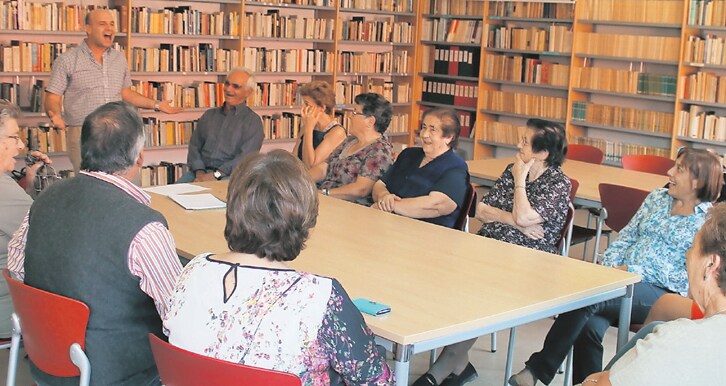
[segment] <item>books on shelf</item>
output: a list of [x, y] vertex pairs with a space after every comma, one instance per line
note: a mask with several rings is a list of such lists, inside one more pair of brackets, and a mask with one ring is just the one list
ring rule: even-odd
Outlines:
[[575, 101], [572, 110], [572, 121], [577, 124], [578, 122], [595, 124], [657, 133], [670, 134], [673, 127], [674, 117], [672, 113], [617, 106]]
[[573, 79], [574, 87], [630, 94], [670, 96], [674, 96], [676, 92], [676, 76], [670, 75], [647, 73], [642, 72], [601, 67], [575, 67], [573, 70]]
[[223, 84], [212, 82], [204, 82], [196, 81], [189, 85], [183, 85], [172, 82], [161, 82], [138, 80], [132, 80], [132, 84], [131, 88], [135, 91], [149, 98], [156, 100], [170, 100], [173, 106], [177, 106], [185, 108], [206, 108], [220, 106], [224, 100], [223, 91]]
[[682, 0], [639, 0], [635, 1], [629, 0], [578, 0], [578, 4], [577, 9], [579, 18], [589, 20], [615, 21], [646, 24], [675, 24], [680, 25], [682, 20], [684, 4]]
[[341, 51], [338, 56], [338, 72], [347, 73], [375, 73], [404, 74], [409, 73], [409, 53], [406, 51], [380, 52], [369, 52]]
[[340, 9], [353, 9], [370, 10], [392, 12], [405, 12], [410, 13], [413, 9], [413, 4], [414, 0], [340, 0]]
[[570, 71], [570, 65], [545, 61], [541, 59], [529, 58], [525, 58], [519, 55], [505, 55], [489, 54], [487, 58], [483, 72], [484, 79], [501, 80], [505, 81], [566, 87], [569, 83]]
[[181, 163], [174, 163], [162, 161], [159, 165], [153, 165], [143, 166], [140, 171], [141, 187], [158, 186], [172, 184], [186, 172], [189, 170], [188, 165]]
[[462, 16], [475, 15], [482, 15], [484, 11], [484, 1], [460, 0], [429, 0], [427, 4], [426, 0], [421, 3], [428, 8], [425, 8], [424, 13], [443, 15], [458, 15]]
[[580, 32], [577, 40], [576, 53], [598, 55], [620, 58], [646, 59], [662, 61], [678, 61], [680, 45], [680, 37], [632, 35]]
[[726, 0], [690, 0], [689, 4], [688, 25], [715, 26], [726, 27]]
[[168, 43], [161, 43], [158, 48], [154, 47], [147, 48], [141, 47], [133, 47], [131, 54], [131, 63], [132, 71], [149, 72], [227, 72], [236, 67], [240, 66], [239, 51], [215, 48], [212, 43], [199, 43], [195, 45], [183, 45]]
[[452, 80], [426, 79], [423, 80], [422, 95], [422, 101], [463, 107], [475, 108], [477, 105], [477, 98], [479, 90], [478, 84], [474, 82]]
[[284, 112], [280, 114], [261, 115], [265, 140], [276, 139], [293, 139], [298, 137], [298, 134], [301, 123], [301, 117], [300, 113]]
[[[76, 44], [56, 43], [44, 43], [24, 42], [12, 40], [9, 45], [0, 44], [0, 67], [3, 72], [50, 72], [53, 61], [59, 56], [70, 49], [76, 46]], [[116, 43], [113, 49], [118, 49], [123, 53], [123, 49]]]
[[696, 105], [691, 105], [689, 111], [683, 110], [678, 113], [677, 135], [679, 136], [723, 142], [726, 141], [726, 110], [722, 110], [719, 114], [715, 111], [707, 111], [704, 107]]
[[482, 132], [481, 139], [485, 141], [513, 145], [517, 145], [522, 137], [524, 137], [526, 130], [526, 126], [521, 126], [503, 122], [493, 121], [483, 121], [479, 124], [479, 128]]
[[355, 16], [348, 20], [341, 21], [340, 39], [346, 41], [376, 42], [389, 43], [412, 43], [412, 39], [414, 30], [410, 22], [394, 21], [392, 17], [378, 17], [372, 20], [368, 20], [363, 16]]
[[334, 53], [321, 49], [272, 49], [264, 47], [244, 47], [244, 62], [246, 66], [256, 72], [268, 72], [272, 73], [283, 72], [308, 72], [312, 73], [333, 72], [335, 58]]
[[683, 57], [683, 62], [694, 64], [709, 65], [726, 66], [726, 38], [712, 34], [708, 34], [702, 37], [700, 36], [689, 36], [685, 44], [685, 49]]
[[710, 103], [726, 103], [726, 75], [721, 75], [709, 72], [698, 72], [690, 75], [686, 75], [681, 78], [682, 86], [682, 93], [681, 98], [685, 99]]
[[421, 45], [423, 51], [422, 72], [455, 76], [474, 77], [478, 77], [480, 62], [480, 49], [477, 47], [467, 47], [447, 46], [435, 45], [437, 46]]
[[[19, 30], [81, 32], [85, 31], [85, 15], [90, 11], [96, 9], [108, 9], [108, 7], [101, 5], [66, 4], [61, 2], [53, 2], [43, 3], [24, 0], [2, 0], [0, 4], [0, 30]], [[119, 11], [115, 9], [109, 9], [117, 26], [119, 25]]]
[[21, 134], [20, 134], [29, 150], [37, 150], [46, 153], [50, 153], [63, 152], [67, 151], [67, 145], [65, 132], [46, 126], [29, 126], [27, 127], [21, 127]]
[[336, 104], [340, 104], [349, 105], [354, 103], [354, 98], [359, 94], [366, 92], [372, 92], [380, 94], [387, 100], [392, 103], [410, 103], [410, 84], [407, 82], [396, 82], [390, 81], [380, 78], [369, 78], [366, 82], [354, 81], [336, 81], [334, 89], [336, 97]]
[[636, 154], [655, 155], [668, 158], [670, 157], [670, 150], [668, 149], [620, 142], [611, 141], [599, 138], [585, 137], [574, 137], [570, 139], [571, 143], [584, 144], [593, 146], [599, 148], [605, 154], [605, 161], [616, 163], [620, 163], [623, 156], [628, 155]]
[[567, 102], [566, 98], [537, 95], [533, 95], [522, 93], [510, 92], [491, 90], [486, 90], [483, 95], [482, 105], [484, 109], [500, 112], [505, 112], [520, 115], [524, 117], [536, 117], [548, 119], [564, 120], [566, 116]]
[[527, 28], [515, 26], [502, 26], [494, 24], [488, 24], [486, 28], [487, 32], [486, 39], [486, 47], [491, 48], [546, 52], [569, 53], [572, 48], [572, 32], [571, 27], [560, 25], [552, 25], [546, 28], [542, 28], [537, 26], [531, 26]]
[[490, 3], [490, 15], [497, 17], [507, 17], [531, 19], [547, 18], [552, 19], [573, 19], [574, 8], [572, 4], [562, 3], [551, 3], [523, 1], [498, 1]]
[[[211, 13], [206, 13], [193, 9], [189, 6], [166, 7], [162, 9], [154, 10], [146, 6], [130, 7], [131, 27], [131, 33], [164, 34], [199, 35], [226, 36], [239, 36], [240, 14], [234, 11], [222, 11]], [[126, 12], [122, 5], [121, 14]], [[120, 30], [124, 32], [125, 22]]]
[[333, 33], [335, 24], [335, 20], [326, 18], [302, 17], [294, 14], [290, 15], [282, 15], [278, 9], [272, 9], [265, 12], [245, 12], [243, 36], [247, 37], [268, 38], [301, 39], [307, 39], [330, 40], [334, 38]]
[[437, 18], [427, 19], [422, 21], [422, 39], [430, 41], [462, 43], [475, 43], [477, 44], [481, 42], [482, 28], [482, 20], [466, 20]]
[[197, 121], [176, 121], [160, 120], [155, 117], [142, 117], [145, 130], [145, 147], [152, 147], [180, 145], [185, 145], [189, 143], [192, 134], [197, 125]]
[[288, 106], [292, 106], [297, 104], [297, 95], [298, 81], [294, 79], [286, 79], [282, 81], [272, 82], [257, 82], [257, 86], [254, 93], [248, 98], [247, 102], [250, 107]]

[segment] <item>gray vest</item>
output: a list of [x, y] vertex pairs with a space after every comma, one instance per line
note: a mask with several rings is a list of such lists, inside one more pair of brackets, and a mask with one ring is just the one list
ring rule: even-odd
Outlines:
[[[93, 177], [80, 175], [74, 178], [57, 183], [44, 191], [31, 207], [25, 261], [25, 284], [81, 301], [90, 306], [90, 318], [86, 335], [86, 352], [91, 362], [91, 385], [146, 385], [158, 375], [146, 334], [150, 332], [163, 337], [161, 322], [152, 299], [139, 288], [139, 279], [128, 270], [128, 252], [131, 241], [142, 228], [152, 222], [167, 223], [162, 215], [135, 200], [116, 186]], [[78, 385], [78, 377], [70, 378], [52, 377], [31, 364], [31, 371], [34, 377], [44, 385]]]

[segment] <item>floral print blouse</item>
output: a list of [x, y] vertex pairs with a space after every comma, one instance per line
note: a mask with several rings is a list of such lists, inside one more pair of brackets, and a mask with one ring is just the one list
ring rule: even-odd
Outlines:
[[327, 173], [323, 181], [318, 183], [318, 188], [323, 189], [331, 189], [346, 185], [354, 182], [358, 176], [366, 177], [376, 182], [381, 176], [394, 163], [394, 153], [393, 148], [389, 140], [382, 136], [376, 141], [361, 149], [357, 152], [346, 157], [341, 156], [343, 150], [350, 146], [357, 139], [351, 135], [332, 152], [327, 161], [328, 164]]
[[603, 256], [603, 265], [612, 266], [628, 265], [628, 271], [642, 275], [642, 281], [687, 296], [688, 288], [688, 279], [685, 267], [685, 253], [690, 247], [696, 234], [705, 221], [706, 214], [713, 204], [709, 202], [703, 202], [696, 206], [694, 212], [687, 216], [671, 215], [673, 200], [666, 188], [659, 188], [650, 193], [628, 224], [619, 232], [616, 240], [608, 247]]
[[[526, 192], [531, 206], [543, 219], [544, 238], [537, 240], [529, 238], [516, 228], [506, 224], [497, 222], [484, 223], [478, 232], [479, 235], [527, 247], [552, 253], [557, 253], [557, 244], [561, 236], [561, 232], [565, 223], [569, 206], [569, 194], [572, 186], [569, 179], [558, 166], [551, 166], [540, 176], [534, 181], [526, 183]], [[513, 164], [510, 164], [481, 202], [488, 205], [512, 213], [514, 200], [514, 178], [511, 171]]]
[[[360, 314], [338, 281], [303, 272], [236, 265], [215, 260], [212, 254], [201, 254], [194, 259], [182, 270], [163, 325], [169, 332], [169, 343], [190, 351], [227, 361], [296, 374], [301, 378], [303, 385], [333, 385], [354, 384], [393, 385], [393, 376], [386, 362], [383, 348], [375, 344], [373, 336]], [[225, 294], [224, 279], [235, 282], [230, 293]]]

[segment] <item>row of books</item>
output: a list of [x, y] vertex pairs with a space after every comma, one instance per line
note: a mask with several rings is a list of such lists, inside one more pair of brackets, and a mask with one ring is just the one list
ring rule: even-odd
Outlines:
[[18, 83], [4, 82], [0, 82], [0, 99], [6, 100], [15, 105], [20, 105], [19, 100], [20, 98], [19, 93], [20, 87]]
[[409, 13], [413, 12], [413, 4], [414, 0], [340, 0], [340, 5], [341, 9], [355, 9], [372, 10], [390, 12], [404, 12]]
[[200, 43], [196, 46], [182, 45], [163, 43], [158, 47], [134, 47], [131, 52], [131, 71], [150, 72], [226, 72], [240, 65], [238, 50], [216, 48], [210, 43]]
[[500, 2], [494, 2], [490, 3], [490, 13], [492, 16], [505, 17], [526, 18], [528, 19], [537, 18], [572, 19], [574, 8], [572, 4], [562, 3], [548, 3], [538, 2], [516, 1], [504, 1]]
[[566, 98], [526, 94], [524, 93], [508, 92], [492, 90], [486, 90], [483, 95], [482, 105], [484, 109], [489, 110], [511, 113], [528, 117], [538, 117], [548, 119], [564, 120], [566, 116], [567, 102]]
[[36, 112], [44, 111], [44, 98], [45, 92], [44, 81], [32, 77], [30, 83], [29, 93], [27, 96], [27, 105], [25, 100], [21, 100], [20, 87], [20, 83], [4, 82], [0, 82], [0, 99], [6, 100], [15, 105], [20, 106], [23, 111]]
[[291, 106], [297, 104], [297, 95], [298, 81], [293, 79], [287, 79], [283, 81], [273, 82], [258, 82], [255, 92], [248, 98], [247, 102], [250, 107], [287, 106]]
[[189, 170], [188, 165], [181, 163], [172, 163], [163, 161], [158, 165], [151, 165], [143, 166], [140, 171], [140, 182], [142, 188], [153, 186], [166, 185], [175, 183], [181, 176]]
[[[130, 7], [131, 17], [131, 33], [167, 34], [200, 35], [227, 36], [239, 36], [240, 14], [234, 11], [228, 12], [223, 11], [211, 13], [204, 13], [187, 6], [167, 7], [157, 10], [152, 10], [149, 6]], [[126, 6], [121, 6], [121, 17], [125, 17]], [[125, 32], [125, 22], [121, 26], [121, 31]]]
[[424, 9], [424, 13], [442, 15], [481, 15], [484, 11], [484, 1], [459, 0], [429, 0], [428, 4], [422, 2], [429, 7]]
[[145, 80], [133, 80], [131, 86], [133, 90], [149, 98], [156, 100], [167, 100], [172, 101], [172, 105], [187, 108], [206, 108], [220, 106], [224, 100], [223, 84], [211, 82], [195, 82], [189, 85], [183, 85], [172, 82], [144, 81]]
[[442, 18], [423, 19], [422, 28], [422, 39], [443, 42], [470, 43], [475, 43], [477, 44], [481, 42], [482, 28], [482, 20], [466, 20]]
[[354, 103], [354, 97], [362, 93], [369, 92], [378, 93], [391, 103], [410, 103], [410, 84], [407, 82], [396, 82], [390, 81], [380, 78], [368, 78], [365, 82], [351, 81], [336, 81], [334, 88], [336, 99], [336, 104], [344, 104], [349, 105]]
[[639, 23], [674, 24], [680, 25], [683, 12], [683, 0], [640, 0], [636, 1], [626, 0], [588, 0], [578, 1], [578, 17], [582, 19], [616, 21]]
[[599, 138], [585, 137], [573, 137], [571, 140], [572, 143], [589, 145], [599, 148], [604, 154], [604, 160], [611, 163], [620, 163], [623, 156], [636, 154], [655, 155], [668, 158], [670, 157], [670, 150], [668, 149], [649, 146], [611, 141]]
[[192, 134], [197, 125], [197, 121], [175, 121], [161, 120], [155, 117], [144, 117], [143, 121], [145, 129], [145, 147], [151, 147], [181, 145], [189, 143]]
[[524, 136], [526, 132], [526, 126], [519, 126], [504, 122], [494, 121], [481, 121], [478, 128], [482, 131], [481, 136], [481, 140], [504, 144], [517, 145]]
[[[261, 3], [266, 6], [273, 5], [282, 5], [286, 4], [293, 5], [314, 6], [319, 7], [333, 7], [335, 4], [334, 0], [265, 0]], [[248, 2], [248, 5], [256, 5], [255, 2]]]
[[685, 46], [684, 61], [697, 64], [716, 65], [726, 66], [726, 38], [708, 33], [705, 37], [697, 36], [689, 36]]
[[266, 140], [277, 139], [290, 139], [297, 138], [301, 122], [301, 117], [300, 113], [284, 112], [280, 114], [262, 115], [261, 116], [264, 134]]
[[567, 87], [569, 83], [570, 71], [570, 66], [566, 64], [562, 64], [531, 58], [527, 58], [517, 55], [516, 56], [489, 54], [485, 63], [484, 72], [484, 79], [500, 80], [533, 84], [538, 84]]
[[50, 72], [53, 61], [59, 56], [77, 44], [55, 43], [42, 43], [24, 42], [12, 40], [9, 45], [0, 44], [0, 66], [3, 72]]
[[50, 153], [63, 152], [67, 151], [67, 145], [65, 132], [46, 126], [45, 127], [37, 126], [28, 126], [26, 127], [21, 127], [21, 135], [28, 149], [40, 151], [44, 153]]
[[688, 25], [719, 26], [726, 26], [726, 0], [690, 0], [689, 8], [688, 21]]
[[338, 57], [338, 71], [345, 73], [384, 73], [405, 74], [409, 72], [409, 55], [407, 51], [381, 52], [365, 52], [341, 51]]
[[572, 107], [572, 114], [571, 118], [574, 123], [581, 122], [651, 132], [670, 134], [672, 130], [674, 121], [674, 114], [667, 112], [662, 112], [625, 107], [575, 101]]
[[350, 41], [380, 42], [391, 43], [412, 43], [413, 39], [414, 29], [411, 23], [400, 21], [396, 22], [389, 18], [384, 18], [376, 20], [368, 20], [362, 17], [353, 17], [349, 20], [343, 20], [341, 23], [341, 30], [340, 34], [341, 40]]
[[476, 47], [438, 46], [423, 45], [423, 58], [422, 71], [455, 76], [478, 77], [480, 62], [480, 49]]
[[667, 61], [678, 61], [680, 45], [680, 37], [653, 36], [637, 35], [627, 35], [600, 33], [593, 33], [583, 32], [578, 34], [582, 37], [577, 39], [578, 45], [575, 49], [577, 53], [627, 58], [656, 60]]
[[332, 40], [334, 37], [335, 20], [324, 18], [300, 17], [297, 15], [284, 15], [280, 14], [279, 10], [269, 10], [265, 13], [259, 12], [245, 12], [244, 33], [244, 37], [259, 37], [274, 38], [297, 39], [313, 39]]
[[[50, 2], [46, 3], [32, 2], [25, 0], [2, 0], [0, 4], [0, 30], [29, 30], [52, 31], [81, 32], [85, 31], [85, 14], [95, 9], [109, 9], [105, 6], [99, 5], [66, 4], [61, 2]], [[110, 9], [117, 27], [119, 24], [119, 12], [115, 9]]]
[[333, 72], [335, 56], [333, 52], [321, 49], [272, 49], [264, 47], [246, 47], [244, 50], [244, 62], [246, 66], [256, 72], [314, 72], [318, 73], [327, 72]]
[[486, 47], [492, 48], [547, 52], [567, 53], [571, 52], [572, 46], [572, 31], [570, 27], [561, 25], [551, 25], [544, 29], [536, 26], [532, 26], [527, 29], [515, 26], [501, 26], [492, 24], [487, 26]]
[[433, 80], [424, 78], [422, 90], [422, 100], [426, 102], [430, 102], [463, 107], [476, 107], [479, 88], [477, 83], [463, 81], [449, 80]]
[[726, 141], [726, 115], [723, 111], [718, 114], [714, 111], [706, 111], [700, 106], [692, 105], [688, 111], [683, 110], [678, 113], [678, 126], [677, 124], [678, 135], [698, 139], [702, 139], [722, 142]]
[[650, 95], [673, 96], [676, 94], [677, 80], [676, 76], [670, 75], [647, 73], [636, 71], [624, 70], [602, 67], [575, 67], [573, 70], [573, 81], [574, 87], [578, 87], [595, 90], [600, 90], [631, 94]]
[[698, 72], [690, 75], [686, 75], [681, 78], [682, 85], [682, 93], [681, 98], [688, 100], [692, 100], [713, 103], [726, 103], [726, 75], [720, 75], [716, 73], [706, 72]]

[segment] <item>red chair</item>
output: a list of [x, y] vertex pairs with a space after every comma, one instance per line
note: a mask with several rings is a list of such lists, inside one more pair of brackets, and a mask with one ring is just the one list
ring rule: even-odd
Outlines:
[[296, 375], [267, 369], [258, 368], [236, 363], [221, 360], [194, 353], [177, 347], [163, 341], [153, 334], [149, 334], [150, 344], [162, 382], [166, 386], [230, 385], [246, 386], [251, 385], [300, 386], [302, 382]]
[[652, 155], [628, 155], [622, 157], [621, 163], [623, 168], [628, 170], [632, 170], [662, 175], [667, 175], [667, 172], [674, 166], [675, 161], [669, 158]]
[[455, 223], [453, 229], [464, 231], [468, 231], [468, 221], [470, 216], [474, 218], [475, 212], [475, 205], [474, 208], [474, 212], [472, 215], [472, 207], [476, 199], [476, 193], [472, 184], [468, 184], [466, 193], [465, 197], [460, 214]]
[[8, 269], [3, 269], [2, 273], [8, 285], [15, 310], [12, 316], [13, 330], [7, 377], [7, 386], [14, 386], [17, 368], [18, 352], [22, 334], [25, 349], [32, 363], [46, 373], [60, 377], [79, 377], [79, 386], [89, 386], [91, 370], [90, 363], [83, 350], [85, 346], [85, 335], [90, 311], [86, 304], [79, 301], [31, 287], [10, 277]]
[[[634, 188], [606, 183], [602, 183], [598, 185], [602, 208], [596, 228], [597, 235], [595, 248], [597, 253], [599, 246], [599, 236], [601, 235], [603, 222], [613, 231], [618, 232], [627, 225], [644, 201], [650, 192]], [[594, 262], [596, 262], [597, 256], [596, 254]]]
[[603, 151], [596, 147], [590, 145], [578, 144], [569, 144], [566, 157], [567, 159], [585, 162], [595, 164], [601, 164], [604, 158], [604, 154]]

